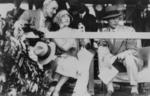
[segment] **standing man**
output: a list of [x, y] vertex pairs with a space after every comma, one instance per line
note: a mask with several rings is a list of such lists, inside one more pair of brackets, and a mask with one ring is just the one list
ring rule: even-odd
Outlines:
[[96, 32], [97, 30], [96, 17], [89, 13], [89, 9], [84, 5], [81, 4], [80, 6], [81, 6], [79, 10], [79, 15], [80, 19], [79, 23], [82, 23], [85, 27], [85, 31], [88, 31], [86, 32], [91, 31]]
[[[142, 60], [138, 58], [138, 54], [136, 50], [138, 48], [137, 43], [138, 40], [134, 39], [104, 39], [99, 41], [102, 42], [106, 42], [102, 44], [104, 44], [105, 47], [101, 47], [98, 52], [99, 56], [104, 56], [105, 59], [105, 60], [111, 60], [109, 59], [110, 58], [106, 59], [108, 57], [103, 55], [105, 54], [105, 48], [108, 48], [110, 52], [111, 55], [116, 56], [117, 56], [118, 59], [117, 59], [120, 65], [117, 66], [124, 66], [126, 68], [130, 83], [131, 87], [131, 92], [132, 96], [138, 96], [138, 72], [141, 68], [143, 65]], [[119, 24], [119, 19], [121, 15], [121, 14], [118, 10], [117, 12], [117, 7], [114, 5], [106, 8], [106, 15], [103, 19], [107, 20], [108, 22], [108, 27], [104, 28], [103, 31], [110, 32], [124, 32], [128, 33], [131, 32], [131, 33], [136, 31], [131, 27], [129, 27], [122, 25]], [[111, 96], [114, 91], [113, 84], [113, 79], [112, 81], [107, 84], [106, 83], [107, 88], [107, 92], [106, 96]], [[110, 64], [106, 65], [109, 67], [112, 65]], [[102, 63], [101, 65], [103, 65]]]
[[[20, 18], [16, 23], [15, 25], [17, 25], [14, 27], [23, 27], [25, 23], [26, 24], [29, 24], [30, 26], [30, 27], [43, 32], [49, 32], [47, 31], [48, 29], [48, 25], [51, 26], [50, 25], [52, 24], [45, 22], [47, 17], [52, 18], [55, 13], [56, 15], [56, 12], [58, 8], [58, 4], [56, 0], [45, 0], [43, 4], [43, 7], [36, 10], [30, 10], [26, 11], [22, 14]], [[46, 24], [47, 24], [48, 24], [47, 26]]]
[[[92, 31], [90, 32], [97, 32], [98, 27], [97, 29], [96, 17], [95, 17], [91, 14], [89, 13], [89, 9], [84, 5], [81, 4], [80, 7], [79, 12], [79, 16], [80, 20], [79, 18], [79, 23], [78, 25], [79, 29], [83, 29], [82, 31], [88, 32]], [[94, 92], [94, 57], [93, 60], [91, 62], [89, 72], [89, 77], [88, 90], [91, 95], [92, 95], [96, 94]], [[90, 42], [85, 45], [86, 49], [87, 49], [92, 52], [94, 53], [93, 46], [93, 39], [88, 40], [87, 38], [87, 42]]]

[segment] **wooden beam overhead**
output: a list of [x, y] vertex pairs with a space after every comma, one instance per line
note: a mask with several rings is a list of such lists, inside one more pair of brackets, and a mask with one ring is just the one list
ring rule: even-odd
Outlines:
[[117, 2], [121, 3], [119, 2], [122, 1], [124, 2], [122, 3], [129, 4], [135, 4], [139, 1], [140, 1], [144, 4], [146, 4], [150, 1], [148, 0], [79, 0], [80, 2], [85, 3], [98, 4], [113, 4]]
[[13, 3], [13, 0], [0, 0], [0, 3]]
[[[116, 2], [116, 1], [120, 1], [120, 0], [69, 0], [70, 1], [78, 1], [82, 3], [86, 3], [95, 4], [106, 4], [111, 3], [112, 4]], [[121, 0], [122, 1], [124, 1], [125, 4], [135, 4], [139, 1], [141, 1], [141, 2], [146, 4], [150, 1], [149, 0]], [[0, 0], [0, 3], [13, 3], [14, 0]]]

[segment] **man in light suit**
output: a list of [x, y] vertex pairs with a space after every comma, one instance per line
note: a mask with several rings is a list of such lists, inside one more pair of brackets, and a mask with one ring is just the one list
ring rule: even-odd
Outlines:
[[58, 8], [58, 4], [56, 0], [45, 0], [43, 3], [43, 7], [36, 10], [30, 10], [26, 11], [21, 15], [20, 19], [16, 22], [15, 27], [18, 27], [16, 28], [24, 26], [24, 24], [30, 24], [30, 27], [43, 32], [49, 32], [44, 30], [46, 30], [48, 26], [47, 27], [46, 21], [45, 23], [47, 17], [52, 18], [55, 13], [56, 15], [56, 12]]
[[[137, 45], [138, 40], [134, 39], [105, 39], [100, 41], [101, 46], [105, 46], [103, 48], [99, 49], [99, 50], [98, 54], [105, 56], [101, 53], [105, 53], [105, 48], [108, 48], [112, 56], [115, 56], [119, 59], [117, 59], [120, 65], [117, 66], [121, 66], [123, 65], [127, 71], [127, 72], [129, 79], [131, 87], [131, 95], [134, 96], [138, 96], [138, 72], [141, 68], [143, 64], [141, 59], [139, 58], [138, 57], [138, 53], [136, 49], [138, 48], [138, 43]], [[108, 21], [108, 27], [107, 27], [102, 30], [105, 32], [125, 32], [127, 33], [131, 32], [131, 33], [136, 31], [131, 27], [126, 26], [122, 25], [119, 24], [119, 18], [121, 15], [122, 14], [118, 11], [116, 6], [114, 5], [106, 8], [106, 16], [102, 18]], [[112, 83], [113, 81], [109, 82], [111, 83], [106, 84], [107, 88], [107, 92], [106, 96], [111, 96], [114, 91], [113, 85]], [[108, 65], [110, 68], [111, 64], [110, 63], [110, 66]]]

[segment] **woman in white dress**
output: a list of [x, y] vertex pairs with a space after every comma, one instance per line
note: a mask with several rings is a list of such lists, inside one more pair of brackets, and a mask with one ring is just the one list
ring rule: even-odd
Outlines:
[[[64, 84], [70, 77], [75, 78], [77, 78], [77, 68], [78, 62], [77, 58], [78, 46], [78, 40], [73, 38], [62, 38], [60, 39], [54, 39], [54, 41], [59, 49], [63, 52], [61, 54], [56, 60], [56, 61], [58, 65], [56, 69], [56, 73], [60, 74], [59, 75], [59, 79], [58, 82], [53, 91], [54, 92], [49, 92], [54, 94], [51, 96], [59, 96], [59, 93], [61, 88]], [[54, 22], [58, 24], [60, 28], [58, 31], [59, 32], [64, 33], [64, 35], [70, 32], [75, 32], [79, 31], [77, 29], [73, 29], [69, 27], [70, 23], [72, 19], [71, 15], [65, 10], [62, 10], [58, 12], [54, 19]]]

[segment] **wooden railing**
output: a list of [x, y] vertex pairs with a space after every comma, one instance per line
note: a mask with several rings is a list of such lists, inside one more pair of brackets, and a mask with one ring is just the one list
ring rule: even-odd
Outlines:
[[135, 39], [150, 39], [150, 32], [135, 32], [137, 33], [133, 32], [134, 33], [129, 32], [129, 33], [127, 32], [123, 33], [125, 32], [81, 32], [83, 33], [79, 32], [74, 33], [76, 32], [68, 32], [70, 33], [66, 32], [68, 33], [62, 32], [63, 33], [59, 32], [49, 32], [49, 33], [45, 35], [45, 38], [128, 38], [132, 39], [130, 38]]

